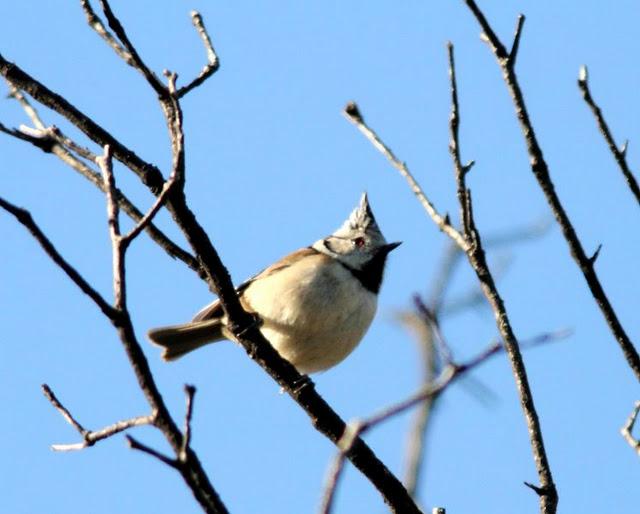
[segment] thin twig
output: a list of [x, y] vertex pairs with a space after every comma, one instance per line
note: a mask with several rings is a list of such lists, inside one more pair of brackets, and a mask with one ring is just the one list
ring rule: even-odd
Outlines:
[[[541, 512], [549, 514], [554, 514], [557, 507], [558, 497], [545, 447], [540, 424], [519, 345], [513, 330], [505, 307], [487, 263], [481, 237], [475, 223], [471, 192], [466, 186], [466, 173], [459, 160], [459, 153], [451, 153], [454, 161], [455, 175], [459, 197], [465, 223], [465, 236], [471, 244], [467, 254], [469, 261], [494, 312], [498, 329], [503, 339], [503, 343], [511, 364], [521, 404], [529, 431], [530, 441], [540, 483], [540, 492]], [[457, 95], [452, 94], [452, 111], [457, 112]], [[449, 45], [450, 67], [454, 67], [453, 47]], [[456, 91], [455, 73], [451, 73], [451, 89]], [[452, 127], [450, 131], [452, 138], [458, 139], [458, 131]], [[517, 35], [521, 29], [521, 23], [518, 24]], [[456, 140], [455, 147], [459, 146]]]
[[500, 40], [492, 30], [483, 14], [477, 6], [474, 0], [464, 0], [485, 33], [488, 42], [503, 72], [503, 78], [512, 99], [526, 144], [531, 169], [543, 192], [554, 216], [561, 228], [570, 250], [572, 256], [580, 269], [591, 292], [636, 378], [640, 381], [640, 356], [621, 323], [602, 286], [592, 263], [587, 255], [561, 202], [551, 179], [549, 170], [528, 113], [518, 79], [513, 68], [508, 65], [508, 57]]
[[35, 222], [30, 212], [24, 209], [18, 207], [0, 197], [0, 207], [14, 216], [18, 222], [22, 224], [30, 232], [46, 253], [67, 275], [80, 289], [84, 293], [92, 299], [93, 301], [108, 318], [113, 320], [117, 317], [117, 313], [109, 303], [81, 276], [79, 272], [68, 263], [61, 255], [55, 247]]
[[640, 204], [640, 187], [637, 180], [630, 169], [627, 162], [626, 153], [629, 142], [625, 142], [620, 148], [616, 143], [609, 127], [600, 108], [595, 102], [590, 92], [588, 71], [585, 65], [580, 68], [579, 77], [577, 83], [582, 94], [583, 98], [591, 110], [596, 120], [598, 127], [606, 142], [624, 177], [629, 187], [637, 202]]
[[[506, 348], [502, 342], [493, 342], [477, 355], [469, 360], [461, 364], [452, 363], [446, 364], [437, 377], [420, 387], [418, 391], [401, 401], [384, 408], [375, 414], [363, 419], [355, 420], [349, 423], [343, 436], [338, 443], [339, 451], [328, 469], [322, 500], [320, 512], [324, 514], [330, 512], [336, 490], [343, 468], [343, 460], [350, 452], [355, 441], [367, 431], [388, 420], [430, 399], [435, 398], [462, 376], [479, 366]], [[543, 334], [523, 343], [524, 346], [533, 347], [567, 337], [571, 333], [565, 329], [557, 332]]]
[[[182, 189], [178, 188], [168, 199], [166, 206], [198, 257], [209, 285], [218, 296], [229, 320], [229, 329], [250, 357], [260, 365], [298, 404], [308, 415], [316, 429], [335, 443], [342, 437], [346, 424], [318, 393], [310, 380], [304, 380], [297, 370], [274, 350], [255, 325], [254, 318], [242, 308], [228, 272], [206, 233], [187, 204]], [[0, 55], [0, 74], [38, 101], [66, 118], [99, 146], [110, 145], [115, 158], [131, 169], [154, 194], [159, 194], [165, 182], [159, 168], [142, 159], [65, 99], [51, 90]], [[161, 429], [175, 452], [179, 452], [182, 435], [173, 421], [161, 397], [127, 315], [117, 323], [120, 336], [141, 387], [152, 406], [159, 410], [157, 426]], [[393, 512], [420, 513], [419, 509], [400, 482], [363, 440], [357, 438], [348, 457], [379, 491]], [[194, 453], [189, 451], [189, 465], [181, 467], [181, 474], [199, 502], [207, 512], [227, 512]], [[162, 100], [170, 129], [177, 126], [174, 112], [170, 111], [176, 98], [170, 94], [170, 100]], [[184, 166], [184, 159], [174, 163], [173, 168]]]
[[199, 75], [188, 84], [182, 87], [177, 90], [177, 98], [181, 98], [192, 90], [200, 85], [218, 70], [219, 66], [219, 59], [215, 51], [212, 43], [201, 16], [195, 9], [191, 14], [192, 21], [202, 41], [206, 51], [207, 57], [207, 64], [204, 66]]
[[[457, 87], [455, 81], [455, 71], [450, 69], [452, 100], [452, 114], [450, 118], [450, 134], [453, 141], [450, 145], [454, 166], [459, 201], [461, 205], [464, 235], [454, 229], [444, 232], [454, 240], [467, 255], [469, 261], [477, 276], [486, 297], [494, 312], [496, 323], [511, 363], [522, 407], [529, 431], [532, 450], [541, 483], [541, 508], [544, 513], [554, 514], [557, 503], [557, 493], [550, 469], [539, 422], [521, 353], [503, 302], [487, 264], [482, 242], [474, 220], [471, 194], [464, 181], [469, 168], [461, 164], [459, 155], [458, 130], [459, 118], [457, 100]], [[349, 117], [373, 144], [379, 150], [388, 158], [407, 180], [411, 188], [415, 191], [415, 179], [403, 171], [404, 165], [399, 167], [394, 163], [401, 163], [370, 128], [366, 126], [360, 113], [356, 108], [355, 115]], [[430, 216], [440, 228], [442, 218], [434, 216], [435, 210], [429, 201], [422, 203]], [[448, 45], [450, 66], [454, 66], [452, 45]], [[421, 189], [421, 194], [426, 198]]]
[[163, 206], [176, 183], [176, 174], [172, 174], [166, 182], [162, 190], [156, 199], [153, 205], [143, 217], [139, 219], [135, 227], [128, 233], [122, 237], [122, 243], [126, 245], [136, 238], [143, 230], [147, 229], [155, 216]]
[[175, 469], [180, 469], [180, 463], [175, 459], [169, 457], [161, 453], [156, 450], [149, 447], [140, 442], [128, 434], [125, 436], [129, 446], [132, 449], [140, 451], [149, 455], [159, 460], [163, 463]]
[[196, 387], [192, 385], [185, 385], [186, 405], [185, 421], [183, 435], [183, 439], [180, 453], [179, 454], [179, 459], [183, 461], [187, 459], [187, 452], [190, 446], [191, 436], [191, 423], [193, 411], [193, 401], [196, 391]]
[[125, 259], [126, 245], [123, 244], [123, 238], [121, 235], [119, 219], [119, 207], [116, 198], [115, 191], [116, 189], [115, 178], [113, 171], [112, 151], [109, 145], [105, 145], [104, 150], [104, 154], [96, 159], [96, 164], [101, 168], [106, 193], [108, 226], [112, 244], [112, 266], [114, 298], [114, 304], [115, 308], [122, 312], [126, 310], [126, 284]]
[[357, 127], [361, 132], [373, 145], [379, 151], [380, 151], [408, 182], [413, 192], [440, 230], [447, 234], [462, 248], [467, 249], [467, 243], [460, 232], [452, 226], [448, 217], [440, 215], [433, 204], [428, 198], [404, 162], [400, 161], [393, 152], [365, 122], [356, 103], [350, 101], [343, 110], [345, 117]]
[[332, 512], [335, 502], [335, 498], [338, 485], [343, 472], [346, 458], [346, 454], [342, 451], [338, 451], [327, 471], [323, 489], [323, 493], [318, 513], [321, 514], [329, 514]]
[[621, 429], [621, 434], [628, 443], [636, 452], [640, 457], [640, 438], [635, 438], [632, 432], [636, 421], [640, 413], [640, 401], [636, 401], [634, 408], [631, 413], [624, 425]]
[[160, 98], [164, 98], [167, 94], [167, 90], [158, 77], [144, 62], [138, 53], [135, 47], [131, 42], [123, 26], [111, 8], [108, 0], [99, 0], [102, 9], [107, 20], [109, 26], [113, 31], [115, 35], [120, 41], [130, 56], [132, 63], [126, 62], [141, 73]]
[[135, 64], [131, 54], [120, 45], [115, 37], [107, 30], [102, 21], [92, 8], [89, 0], [81, 0], [81, 5], [87, 18], [87, 21], [90, 26], [115, 52], [125, 63], [135, 68]]
[[517, 57], [519, 49], [520, 42], [523, 26], [525, 21], [525, 17], [523, 14], [519, 14], [517, 20], [515, 32], [511, 50], [509, 53], [508, 65], [512, 70], [515, 66]]
[[[94, 163], [97, 156], [87, 148], [78, 144], [66, 135], [56, 126], [46, 127], [35, 109], [21, 92], [9, 82], [10, 96], [18, 101], [36, 128], [35, 130], [29, 127], [21, 126], [19, 130], [9, 129], [0, 123], [0, 130], [12, 136], [30, 143], [47, 153], [52, 153], [104, 192], [104, 184], [100, 174], [83, 161], [74, 155], [74, 153]], [[194, 257], [170, 239], [151, 222], [145, 227], [148, 234], [170, 257], [180, 259], [203, 278], [203, 274], [200, 265]], [[136, 222], [140, 222], [144, 215], [140, 211], [117, 187], [115, 192], [120, 208]]]
[[76, 451], [92, 446], [97, 442], [110, 437], [128, 429], [133, 427], [153, 424], [155, 420], [155, 415], [139, 416], [127, 420], [123, 420], [96, 431], [85, 429], [62, 404], [47, 384], [43, 384], [42, 389], [43, 393], [52, 404], [61, 414], [69, 424], [70, 424], [79, 432], [83, 439], [83, 442], [68, 444], [54, 444], [50, 447], [55, 451]]

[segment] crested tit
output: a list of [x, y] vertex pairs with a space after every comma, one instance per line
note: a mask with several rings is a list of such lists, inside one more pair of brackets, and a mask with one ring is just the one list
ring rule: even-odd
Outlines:
[[[373, 320], [387, 256], [401, 243], [387, 243], [376, 222], [365, 192], [358, 206], [340, 228], [331, 235], [284, 257], [238, 287], [237, 291], [241, 303], [245, 309], [258, 315], [262, 322], [260, 330], [273, 347], [302, 373], [307, 374], [328, 369], [345, 359], [359, 343]], [[206, 344], [224, 339], [233, 340], [233, 336], [226, 327], [226, 319], [219, 300], [202, 309], [190, 323], [149, 330], [148, 337], [152, 342], [163, 347], [162, 359], [171, 361]]]

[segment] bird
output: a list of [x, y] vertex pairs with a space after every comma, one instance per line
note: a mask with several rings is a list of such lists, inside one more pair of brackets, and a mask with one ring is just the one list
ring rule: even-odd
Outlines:
[[[373, 321], [388, 255], [401, 242], [387, 243], [376, 221], [366, 193], [363, 193], [358, 205], [340, 227], [330, 235], [285, 256], [239, 286], [236, 290], [243, 308], [258, 317], [261, 332], [274, 348], [303, 375], [327, 370], [344, 360], [359, 344]], [[233, 341], [221, 303], [217, 299], [197, 313], [191, 322], [152, 329], [147, 333], [151, 342], [164, 348], [161, 358], [166, 361], [172, 361], [207, 344], [225, 339]]]

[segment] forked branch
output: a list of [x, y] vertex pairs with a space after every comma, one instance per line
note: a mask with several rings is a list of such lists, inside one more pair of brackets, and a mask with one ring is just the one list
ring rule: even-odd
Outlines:
[[[482, 290], [493, 310], [497, 326], [511, 364], [521, 404], [528, 428], [533, 455], [541, 484], [539, 488], [542, 513], [555, 514], [558, 498], [543, 440], [542, 433], [520, 349], [503, 302], [487, 263], [480, 235], [475, 224], [471, 194], [470, 190], [466, 187], [466, 174], [469, 168], [462, 165], [459, 154], [458, 129], [459, 120], [457, 87], [454, 68], [450, 70], [452, 101], [452, 113], [450, 119], [450, 130], [451, 138], [450, 147], [453, 160], [463, 228], [463, 234], [446, 223], [447, 230], [443, 230], [443, 218], [437, 212], [404, 163], [400, 162], [389, 148], [371, 128], [366, 125], [358, 108], [352, 103], [348, 105], [345, 114], [374, 145], [403, 175], [418, 198], [424, 198], [423, 204], [427, 212], [439, 228], [452, 238], [465, 253], [480, 283]], [[448, 45], [450, 68], [454, 67], [453, 47]], [[501, 44], [506, 60], [508, 55]]]
[[130, 428], [145, 425], [153, 425], [156, 419], [155, 415], [139, 416], [125, 420], [120, 421], [96, 431], [88, 430], [82, 426], [62, 404], [47, 384], [42, 384], [42, 390], [44, 395], [66, 420], [70, 424], [76, 429], [83, 438], [83, 442], [68, 444], [54, 444], [50, 447], [55, 451], [74, 451], [83, 449], [89, 447], [102, 440], [113, 436]]
[[551, 178], [548, 165], [545, 159], [529, 115], [516, 73], [513, 67], [509, 65], [509, 60], [504, 46], [493, 30], [474, 0], [463, 0], [477, 20], [490, 47], [502, 71], [503, 78], [513, 102], [527, 148], [531, 170], [547, 200], [553, 214], [561, 229], [573, 258], [581, 271], [594, 298], [636, 378], [640, 381], [640, 356], [621, 323], [605, 292], [594, 267], [594, 263], [586, 253], [571, 221], [557, 193]]
[[634, 436], [633, 431], [636, 421], [640, 413], [640, 401], [637, 401], [629, 417], [621, 429], [621, 433], [623, 437], [627, 442], [636, 452], [640, 457], [640, 438]]

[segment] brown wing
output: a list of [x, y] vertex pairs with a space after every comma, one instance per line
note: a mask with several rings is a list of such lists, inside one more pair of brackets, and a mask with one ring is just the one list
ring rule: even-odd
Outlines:
[[[259, 273], [255, 275], [240, 285], [236, 290], [239, 295], [255, 280], [271, 275], [276, 272], [286, 268], [290, 266], [304, 257], [318, 254], [318, 251], [310, 247], [306, 247], [298, 250], [287, 255]], [[223, 317], [223, 310], [219, 300], [216, 300], [205, 307], [194, 316], [193, 321], [201, 321]]]

